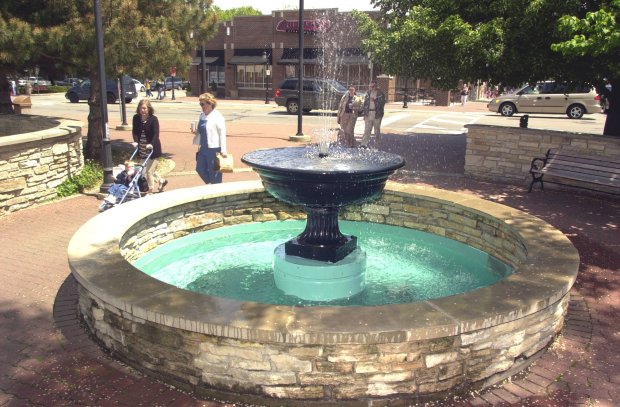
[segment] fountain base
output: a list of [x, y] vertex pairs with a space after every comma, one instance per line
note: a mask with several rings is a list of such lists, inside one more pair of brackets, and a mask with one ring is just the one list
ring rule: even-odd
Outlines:
[[301, 241], [299, 237], [293, 238], [285, 243], [285, 251], [287, 255], [301, 257], [308, 259], [334, 263], [338, 262], [342, 260], [357, 248], [357, 238], [353, 236], [342, 235], [341, 242], [329, 245], [321, 244], [312, 244]]
[[340, 261], [332, 263], [295, 256], [287, 255], [285, 251], [285, 244], [277, 246], [274, 252], [274, 275], [276, 287], [287, 294], [295, 296], [305, 300], [316, 301], [329, 301], [342, 298], [350, 297], [362, 291], [365, 285], [366, 253], [358, 247], [356, 249]]

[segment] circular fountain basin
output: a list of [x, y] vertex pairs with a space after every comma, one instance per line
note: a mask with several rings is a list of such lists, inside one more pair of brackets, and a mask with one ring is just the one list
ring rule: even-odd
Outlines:
[[514, 267], [514, 273], [496, 284], [454, 296], [403, 304], [360, 307], [304, 307], [261, 304], [199, 294], [170, 286], [137, 270], [130, 262], [160, 244], [194, 232], [240, 223], [305, 217], [301, 209], [277, 201], [266, 192], [260, 182], [242, 182], [180, 190], [130, 202], [94, 217], [76, 232], [69, 245], [69, 264], [78, 284], [80, 314], [96, 338], [118, 358], [147, 373], [198, 395], [248, 403], [278, 405], [303, 401], [320, 405], [367, 405], [372, 400], [441, 398], [448, 394], [490, 386], [523, 369], [536, 359], [561, 329], [568, 304], [569, 292], [578, 272], [579, 255], [568, 239], [549, 224], [518, 210], [467, 195], [435, 189], [388, 183], [381, 197], [370, 203], [350, 207], [340, 213], [342, 219], [381, 223], [417, 229], [458, 240], [485, 251]]

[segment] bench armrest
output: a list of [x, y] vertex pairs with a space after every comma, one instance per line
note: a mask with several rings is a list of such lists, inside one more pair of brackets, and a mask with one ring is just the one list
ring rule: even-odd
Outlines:
[[546, 163], [546, 159], [544, 158], [534, 158], [531, 162], [530, 173], [539, 172], [543, 169]]

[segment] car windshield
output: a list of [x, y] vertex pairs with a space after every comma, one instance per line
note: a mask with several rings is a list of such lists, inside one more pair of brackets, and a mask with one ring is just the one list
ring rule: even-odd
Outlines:
[[325, 82], [329, 84], [338, 91], [346, 92], [347, 91], [347, 87], [343, 85], [343, 84], [336, 80], [330, 79], [326, 79]]

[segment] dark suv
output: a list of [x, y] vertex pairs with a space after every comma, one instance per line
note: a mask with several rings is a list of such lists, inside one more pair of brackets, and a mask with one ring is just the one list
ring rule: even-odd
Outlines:
[[[89, 78], [70, 88], [64, 96], [72, 103], [77, 103], [81, 100], [89, 100], [91, 89], [91, 82]], [[106, 79], [106, 96], [108, 104], [114, 104], [119, 98], [119, 94], [117, 81], [113, 79]], [[126, 103], [131, 103], [132, 100], [138, 96], [135, 86], [130, 77], [125, 76], [124, 80], [125, 100]]]
[[[340, 101], [343, 95], [347, 92], [347, 88], [341, 83], [333, 79], [311, 78], [303, 78], [303, 112], [309, 112], [314, 109], [329, 110], [337, 110]], [[298, 78], [287, 78], [275, 92], [275, 101], [278, 106], [285, 106], [289, 114], [298, 114], [299, 109]]]

